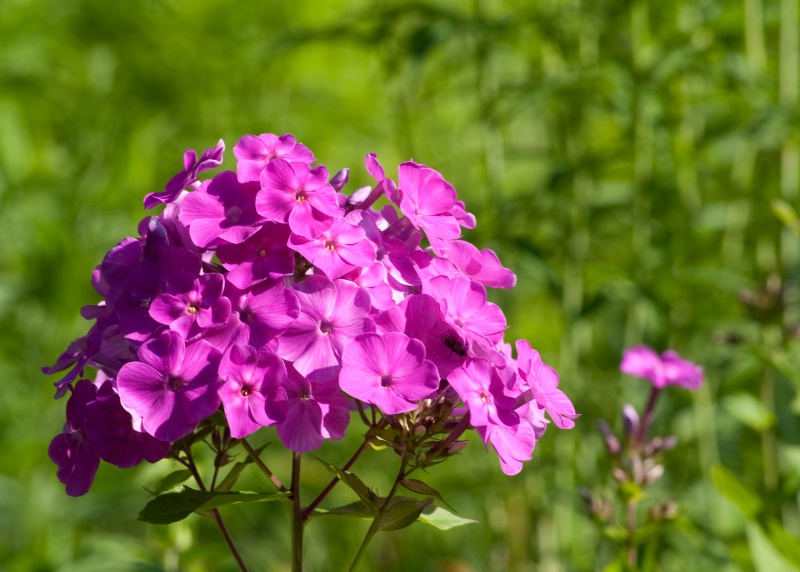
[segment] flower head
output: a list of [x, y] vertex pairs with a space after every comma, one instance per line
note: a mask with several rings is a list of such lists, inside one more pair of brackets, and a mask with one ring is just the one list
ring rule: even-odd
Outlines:
[[653, 350], [645, 346], [638, 346], [625, 350], [620, 368], [622, 372], [634, 376], [648, 379], [656, 388], [660, 389], [672, 384], [679, 385], [690, 390], [697, 390], [703, 382], [703, 371], [702, 367], [682, 358], [675, 352], [671, 350], [667, 350], [660, 356]]

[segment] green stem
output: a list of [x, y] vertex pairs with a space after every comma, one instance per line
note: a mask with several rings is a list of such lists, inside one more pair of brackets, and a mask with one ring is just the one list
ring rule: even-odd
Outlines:
[[291, 492], [292, 496], [292, 572], [302, 572], [303, 520], [302, 508], [300, 494], [300, 480], [301, 454], [293, 451]]
[[373, 536], [378, 532], [381, 521], [385, 513], [390, 506], [391, 502], [397, 491], [400, 482], [405, 476], [405, 472], [408, 461], [404, 454], [396, 479], [389, 494], [384, 500], [378, 513], [374, 518], [369, 529], [366, 534], [352, 563], [349, 569], [350, 572], [355, 572], [359, 562], [366, 551], [366, 549]]
[[223, 535], [230, 550], [242, 572], [249, 572], [240, 554], [237, 549], [229, 532], [217, 508], [212, 510], [218, 526]]
[[[334, 477], [324, 490], [302, 511], [302, 519], [303, 521], [307, 520], [310, 515], [314, 510], [330, 492], [340, 480], [338, 477]], [[366, 438], [350, 459], [342, 468], [343, 472], [349, 470], [365, 449], [369, 442]]]
[[279, 492], [288, 492], [288, 490], [283, 486], [281, 482], [268, 468], [261, 459], [258, 454], [247, 441], [244, 437], [240, 441], [252, 459], [259, 468], [268, 478], [272, 484], [276, 487]]

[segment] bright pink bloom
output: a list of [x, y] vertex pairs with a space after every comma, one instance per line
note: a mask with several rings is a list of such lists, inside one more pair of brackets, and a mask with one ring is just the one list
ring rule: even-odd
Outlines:
[[434, 258], [431, 262], [429, 273], [436, 275], [454, 276], [460, 274], [481, 283], [487, 287], [504, 288], [509, 289], [515, 287], [516, 277], [512, 271], [503, 267], [495, 253], [489, 249], [479, 250], [469, 242], [457, 240], [451, 243], [446, 258], [442, 257]]
[[287, 396], [283, 386], [286, 380], [286, 370], [283, 360], [273, 353], [257, 350], [251, 346], [234, 345], [224, 354], [219, 367], [219, 375], [225, 382], [219, 391], [232, 437], [237, 438], [245, 437], [263, 426], [271, 426], [285, 417]]
[[289, 239], [289, 246], [301, 254], [312, 264], [323, 272], [329, 279], [334, 280], [355, 269], [367, 267], [375, 263], [375, 247], [366, 237], [366, 233], [362, 228], [351, 223], [349, 219], [357, 213], [352, 213], [346, 218], [337, 219], [329, 229], [324, 231], [315, 238], [311, 239], [295, 234]]
[[223, 171], [206, 184], [201, 185], [200, 189], [190, 194], [182, 201], [179, 218], [180, 222], [188, 228], [192, 241], [199, 247], [204, 248], [215, 245], [219, 239], [235, 244], [241, 243], [259, 230], [258, 224], [264, 220], [256, 211], [255, 206], [256, 194], [260, 187], [254, 183], [241, 183], [237, 180], [236, 173], [229, 171]]
[[703, 381], [703, 368], [694, 363], [683, 359], [675, 352], [671, 350], [667, 350], [660, 356], [648, 347], [638, 346], [625, 350], [620, 368], [623, 373], [647, 379], [657, 388], [661, 389], [670, 384], [676, 384], [690, 390], [698, 389]]
[[265, 221], [258, 232], [240, 244], [222, 244], [217, 247], [217, 255], [220, 261], [228, 271], [225, 279], [240, 289], [245, 289], [260, 281], [270, 278], [277, 278], [292, 274], [294, 270], [294, 254], [287, 244], [290, 234], [288, 225]]
[[155, 321], [168, 326], [172, 330], [178, 332], [184, 339], [188, 339], [212, 327], [224, 325], [230, 317], [231, 309], [231, 301], [222, 296], [225, 280], [221, 274], [206, 274], [193, 279], [189, 273], [183, 273], [182, 279], [175, 281], [184, 283], [171, 293], [166, 293], [159, 296], [152, 302], [149, 309], [150, 315]]
[[402, 212], [416, 228], [423, 230], [436, 254], [442, 256], [448, 251], [451, 241], [461, 237], [460, 224], [451, 212], [456, 206], [456, 191], [437, 171], [414, 162], [406, 162], [399, 166], [398, 188], [401, 197], [399, 205]]
[[315, 382], [333, 380], [340, 371], [342, 350], [359, 335], [375, 331], [375, 324], [368, 316], [371, 309], [369, 294], [351, 282], [340, 280], [332, 282], [323, 276], [312, 276], [294, 286], [293, 290], [300, 302], [300, 314], [286, 332], [280, 336], [278, 353], [283, 359], [293, 362], [298, 372]]
[[487, 340], [493, 344], [502, 340], [503, 332], [507, 327], [506, 321], [501, 309], [496, 305], [486, 300], [486, 290], [481, 284], [461, 276], [451, 278], [440, 276], [428, 282], [428, 292], [439, 301], [441, 310], [447, 322], [466, 338], [476, 340]]
[[533, 428], [527, 423], [521, 422], [515, 425], [508, 426], [500, 424], [492, 424], [476, 427], [477, 432], [487, 445], [491, 443], [499, 457], [502, 471], [509, 476], [521, 472], [523, 462], [531, 459], [536, 440]]
[[519, 423], [519, 417], [514, 411], [516, 404], [516, 398], [506, 395], [504, 385], [489, 362], [485, 358], [469, 359], [466, 364], [452, 371], [446, 379], [456, 391], [470, 411], [470, 423], [474, 426], [483, 426], [491, 424], [514, 425]]
[[295, 137], [289, 134], [285, 134], [279, 137], [273, 134], [263, 134], [258, 136], [250, 135], [245, 135], [238, 141], [233, 150], [234, 155], [237, 159], [237, 173], [240, 182], [259, 181], [261, 173], [269, 162], [275, 159], [284, 159], [288, 161], [297, 161], [310, 164], [315, 161], [313, 154], [308, 148], [296, 141]]
[[439, 375], [435, 365], [425, 358], [425, 349], [422, 343], [403, 334], [392, 332], [381, 336], [377, 334], [363, 334], [345, 347], [342, 357], [342, 367], [339, 379], [339, 383], [343, 391], [356, 398], [376, 405], [386, 414], [394, 414], [414, 410], [417, 406], [416, 401], [429, 395], [439, 387]]
[[325, 439], [339, 440], [343, 438], [350, 419], [348, 400], [341, 392], [336, 379], [326, 382], [311, 382], [300, 374], [289, 364], [287, 368], [287, 378], [285, 389], [288, 397], [286, 418], [276, 426], [278, 435], [286, 447], [298, 453], [314, 450], [321, 446]]
[[312, 169], [307, 164], [275, 159], [270, 162], [261, 174], [261, 189], [256, 200], [256, 206], [258, 213], [270, 220], [289, 224], [293, 233], [310, 238], [314, 238], [333, 224], [333, 219], [343, 216], [344, 212], [339, 206], [336, 190], [327, 182], [328, 170], [322, 166]]
[[123, 405], [141, 415], [143, 430], [161, 440], [175, 442], [193, 431], [199, 422], [216, 411], [221, 403], [217, 391], [222, 382], [216, 373], [221, 353], [203, 339], [187, 346], [179, 334], [173, 331], [166, 331], [157, 338], [142, 345], [138, 353], [139, 361], [127, 363], [121, 368], [117, 377], [117, 387]]
[[556, 371], [548, 365], [544, 364], [538, 352], [532, 348], [527, 340], [517, 340], [516, 345], [518, 355], [517, 362], [518, 374], [524, 385], [528, 387], [539, 407], [545, 409], [553, 421], [559, 428], [566, 429], [574, 427], [574, 421], [579, 415], [575, 413], [574, 406], [566, 395], [558, 389], [559, 377]]

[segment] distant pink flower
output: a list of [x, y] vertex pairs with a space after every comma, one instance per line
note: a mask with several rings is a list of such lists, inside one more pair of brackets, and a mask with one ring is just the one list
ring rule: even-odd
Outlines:
[[625, 350], [620, 368], [622, 372], [634, 376], [648, 379], [656, 388], [660, 389], [672, 384], [679, 385], [690, 390], [698, 389], [703, 381], [703, 370], [700, 366], [682, 358], [675, 352], [671, 350], [667, 350], [660, 356], [651, 349], [645, 346], [638, 346]]
[[313, 154], [308, 148], [296, 141], [295, 137], [289, 134], [285, 134], [279, 137], [273, 134], [263, 134], [258, 136], [250, 135], [243, 136], [236, 144], [233, 150], [234, 155], [237, 159], [237, 174], [240, 182], [259, 181], [261, 173], [269, 162], [275, 159], [284, 159], [290, 161], [297, 161], [309, 164], [316, 162]]
[[429, 395], [439, 387], [439, 376], [435, 365], [425, 358], [425, 349], [422, 343], [401, 333], [391, 332], [381, 336], [377, 334], [365, 334], [358, 337], [344, 349], [342, 357], [342, 369], [338, 380], [342, 390], [361, 401], [377, 405], [383, 412], [390, 415], [413, 410], [417, 407], [416, 401]]

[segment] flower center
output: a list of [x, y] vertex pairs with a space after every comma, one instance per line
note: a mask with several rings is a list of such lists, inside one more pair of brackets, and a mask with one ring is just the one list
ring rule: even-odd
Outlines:
[[259, 250], [257, 254], [258, 254], [259, 257], [265, 257], [267, 253], [265, 249], [263, 249], [263, 248]]
[[175, 392], [182, 390], [186, 383], [185, 380], [178, 376], [170, 375], [167, 380], [168, 388]]
[[237, 206], [232, 206], [226, 210], [225, 217], [230, 222], [235, 223], [239, 221], [242, 213], [242, 209]]
[[301, 191], [296, 194], [296, 198], [297, 202], [304, 202], [306, 201], [306, 197], [304, 193]]
[[483, 403], [487, 403], [491, 402], [491, 396], [487, 394], [488, 393], [482, 391], [480, 394], [480, 398]]
[[311, 395], [310, 387], [302, 387], [299, 393], [299, 399], [303, 400], [307, 400], [310, 399]]
[[243, 396], [247, 396], [251, 394], [251, 389], [249, 386], [243, 385], [240, 390], [240, 394]]
[[393, 380], [392, 381], [392, 376], [388, 374], [385, 374], [381, 376], [380, 381], [381, 387], [386, 388], [387, 388], [391, 387]]
[[333, 251], [336, 249], [336, 245], [334, 241], [330, 240], [325, 243], [325, 248], [328, 250]]
[[333, 326], [331, 322], [327, 321], [322, 321], [319, 328], [322, 333], [326, 335], [332, 332]]
[[192, 305], [191, 305], [187, 307], [187, 312], [190, 314], [197, 314], [198, 310], [196, 306]]

